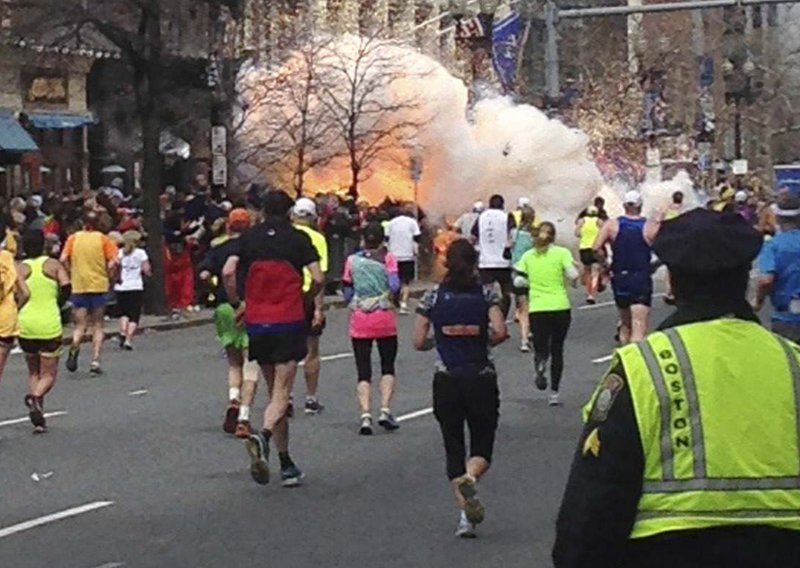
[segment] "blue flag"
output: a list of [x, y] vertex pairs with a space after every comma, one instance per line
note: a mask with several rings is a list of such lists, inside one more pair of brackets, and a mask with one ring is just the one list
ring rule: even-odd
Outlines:
[[493, 50], [493, 63], [499, 79], [505, 91], [510, 92], [514, 90], [516, 78], [517, 61], [521, 31], [521, 19], [515, 11], [510, 15], [495, 25], [492, 32]]

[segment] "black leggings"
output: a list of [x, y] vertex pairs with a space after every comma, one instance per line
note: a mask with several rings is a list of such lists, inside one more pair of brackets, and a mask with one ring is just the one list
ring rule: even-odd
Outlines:
[[499, 416], [499, 393], [497, 377], [494, 372], [455, 377], [445, 373], [436, 373], [433, 383], [434, 414], [440, 426], [446, 454], [447, 474], [451, 480], [466, 474], [466, 453], [464, 433], [464, 423], [466, 422], [470, 432], [470, 457], [481, 457], [491, 463], [496, 430]]
[[530, 328], [533, 335], [534, 358], [536, 362], [551, 360], [551, 390], [558, 393], [564, 367], [564, 346], [566, 337], [571, 324], [571, 314], [570, 310], [549, 312], [534, 312], [529, 315]]
[[398, 351], [398, 340], [396, 336], [382, 338], [370, 339], [352, 338], [352, 345], [355, 358], [359, 382], [371, 382], [372, 376], [372, 363], [371, 358], [372, 346], [373, 340], [377, 343], [380, 360], [381, 370], [382, 376], [391, 375], [395, 375], [395, 363]]

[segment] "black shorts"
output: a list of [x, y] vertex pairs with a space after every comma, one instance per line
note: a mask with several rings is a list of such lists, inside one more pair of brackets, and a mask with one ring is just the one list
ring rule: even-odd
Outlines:
[[626, 272], [628, 273], [614, 274], [611, 281], [616, 305], [620, 309], [627, 309], [635, 305], [651, 306], [653, 290], [651, 274], [642, 272]]
[[63, 347], [63, 338], [59, 337], [47, 340], [19, 338], [19, 346], [26, 355], [38, 355], [55, 358], [59, 356]]
[[127, 317], [133, 323], [138, 324], [141, 317], [144, 295], [144, 291], [116, 291], [118, 313], [120, 317]]
[[598, 263], [596, 256], [593, 249], [581, 249], [579, 252], [580, 260], [583, 265], [588, 267]]
[[407, 285], [414, 281], [416, 274], [416, 265], [415, 261], [411, 260], [412, 261], [402, 261], [398, 262], [398, 275], [400, 280], [402, 284]]
[[6, 337], [0, 337], [0, 348], [12, 349], [17, 338], [14, 336], [10, 336]]
[[484, 285], [492, 284], [496, 282], [499, 284], [504, 295], [507, 295], [511, 293], [513, 287], [512, 272], [511, 268], [487, 268], [479, 270], [480, 274], [481, 282]]
[[371, 357], [373, 340], [377, 345], [379, 354], [381, 371], [382, 376], [395, 376], [395, 366], [398, 350], [398, 340], [397, 336], [388, 337], [375, 339], [351, 338], [358, 376], [357, 378], [359, 382], [371, 382], [372, 378], [372, 362]]
[[634, 293], [619, 295], [615, 292], [614, 298], [616, 305], [619, 309], [628, 309], [635, 305], [640, 305], [648, 307], [651, 307], [652, 303], [652, 290], [646, 291], [645, 290]]
[[312, 337], [316, 338], [322, 336], [324, 330], [327, 322], [325, 317], [323, 313], [323, 320], [320, 326], [315, 327], [312, 325], [313, 321], [315, 308], [313, 304], [309, 307], [306, 307], [305, 312], [307, 332], [308, 337]]
[[302, 362], [308, 354], [307, 340], [308, 334], [304, 332], [291, 332], [255, 335], [249, 335], [249, 360], [258, 362], [261, 366], [266, 365], [282, 364], [292, 362]]

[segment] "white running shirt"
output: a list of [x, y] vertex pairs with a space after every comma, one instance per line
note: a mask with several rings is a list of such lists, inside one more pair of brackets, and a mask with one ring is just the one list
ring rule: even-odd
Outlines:
[[419, 237], [421, 234], [420, 228], [416, 220], [411, 217], [405, 215], [401, 215], [389, 221], [386, 232], [386, 237], [388, 240], [388, 249], [396, 258], [398, 262], [415, 261], [416, 249], [415, 237]]
[[127, 256], [122, 249], [119, 252], [121, 276], [121, 282], [115, 285], [114, 289], [117, 291], [140, 291], [144, 290], [144, 285], [142, 273], [142, 265], [149, 260], [146, 252], [142, 248], [137, 248]]
[[498, 209], [490, 209], [482, 212], [478, 220], [479, 269], [499, 268], [503, 269], [510, 268], [511, 260], [503, 258], [503, 253], [508, 244], [509, 236], [508, 221], [508, 213]]

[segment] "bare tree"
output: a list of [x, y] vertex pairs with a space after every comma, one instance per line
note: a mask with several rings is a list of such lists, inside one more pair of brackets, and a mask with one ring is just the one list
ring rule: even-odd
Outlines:
[[323, 90], [324, 75], [321, 71], [326, 44], [318, 41], [309, 41], [292, 50], [280, 65], [270, 69], [258, 69], [248, 66], [242, 70], [238, 91], [242, 100], [235, 135], [240, 142], [236, 158], [239, 163], [253, 163], [257, 169], [270, 169], [280, 174], [287, 173], [297, 197], [303, 194], [306, 175], [313, 169], [324, 166], [342, 154], [336, 150], [335, 124], [320, 97]]
[[390, 159], [399, 152], [409, 154], [419, 129], [431, 117], [424, 117], [421, 102], [412, 89], [404, 88], [403, 82], [411, 78], [418, 80], [423, 74], [404, 63], [405, 52], [396, 49], [393, 43], [381, 39], [380, 31], [333, 45], [325, 54], [320, 67], [322, 91], [320, 98], [344, 148], [350, 171], [350, 194], [357, 198], [359, 194], [359, 184], [370, 178], [380, 159]]
[[[166, 312], [166, 300], [164, 288], [164, 269], [162, 259], [162, 240], [163, 236], [159, 201], [162, 160], [159, 148], [162, 125], [162, 104], [168, 83], [170, 58], [162, 40], [162, 25], [166, 17], [166, 8], [175, 4], [166, 0], [95, 0], [88, 2], [73, 0], [11, 0], [6, 7], [22, 12], [16, 32], [24, 36], [44, 37], [48, 43], [56, 46], [62, 43], [75, 43], [81, 47], [86, 34], [100, 35], [117, 48], [121, 61], [128, 65], [134, 76], [136, 109], [142, 132], [143, 150], [143, 168], [141, 180], [144, 191], [144, 223], [148, 236], [148, 250], [153, 266], [153, 286], [149, 287], [151, 308], [158, 313]], [[233, 4], [233, 0], [201, 0], [213, 10]]]

